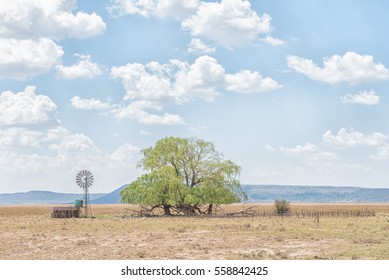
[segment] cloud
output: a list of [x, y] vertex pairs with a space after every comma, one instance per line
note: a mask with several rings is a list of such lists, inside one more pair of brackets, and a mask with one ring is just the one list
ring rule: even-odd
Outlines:
[[109, 163], [102, 159], [104, 157], [103, 153], [89, 136], [83, 133], [78, 133], [74, 134], [67, 132], [66, 134], [62, 135], [63, 136], [55, 141], [55, 142], [48, 145], [47, 150], [53, 152], [50, 156], [52, 163], [50, 163], [50, 167], [56, 169], [63, 169], [67, 168], [71, 170], [75, 168], [80, 168], [86, 166], [89, 168], [97, 166], [95, 165], [100, 165], [100, 167], [109, 165], [107, 164]]
[[103, 102], [99, 100], [94, 98], [90, 99], [83, 99], [77, 96], [75, 96], [71, 98], [71, 103], [74, 108], [84, 110], [90, 110], [94, 109], [98, 110], [102, 110], [111, 108], [113, 106], [108, 102]]
[[136, 13], [145, 17], [149, 17], [153, 16], [161, 18], [169, 18], [182, 19], [187, 17], [195, 12], [199, 5], [199, 0], [188, 0], [186, 1], [178, 0], [119, 0], [114, 0], [112, 5], [108, 7], [108, 11], [112, 14], [117, 14], [122, 15], [127, 14], [131, 15]]
[[360, 55], [354, 52], [347, 52], [342, 56], [338, 55], [334, 55], [328, 58], [323, 58], [323, 68], [319, 67], [311, 60], [291, 55], [287, 56], [288, 67], [307, 76], [311, 79], [326, 82], [332, 84], [343, 82], [347, 82], [353, 84], [372, 82], [385, 80], [389, 80], [389, 72], [382, 63], [375, 63], [373, 56], [367, 55]]
[[266, 144], [264, 147], [267, 151], [274, 152], [277, 150], [272, 146], [270, 144]]
[[0, 186], [12, 181], [13, 188], [17, 187], [40, 188], [48, 188], [52, 191], [58, 191], [68, 189], [71, 193], [76, 187], [74, 181], [75, 174], [82, 169], [89, 169], [94, 173], [96, 181], [93, 187], [95, 191], [107, 191], [107, 187], [115, 188], [128, 182], [132, 178], [136, 178], [139, 174], [135, 165], [140, 156], [138, 148], [129, 143], [124, 143], [111, 151], [102, 151], [88, 135], [81, 133], [74, 134], [61, 126], [50, 127], [45, 125], [35, 126], [12, 127], [0, 130], [0, 174]]
[[[24, 127], [11, 127], [0, 131], [0, 154], [11, 156], [18, 155], [22, 158], [26, 158], [26, 160], [35, 159], [38, 166], [47, 167], [60, 166], [68, 162], [82, 160], [82, 156], [91, 157], [92, 153], [97, 155], [101, 153], [91, 138], [84, 134], [71, 134], [68, 130], [61, 126], [52, 127], [46, 126], [26, 126]], [[30, 163], [18, 162], [16, 169], [23, 166], [26, 167], [30, 166]], [[17, 151], [13, 153], [3, 153], [7, 151]], [[21, 154], [20, 151], [27, 151]], [[20, 148], [29, 148], [23, 150]], [[2, 164], [0, 159], [0, 165]], [[12, 165], [11, 161], [9, 164]]]
[[28, 39], [27, 40], [7, 39], [0, 38], [0, 78], [7, 78], [20, 80], [24, 80], [29, 78], [35, 76], [49, 72], [54, 67], [60, 63], [60, 60], [64, 53], [61, 47], [57, 45], [51, 40], [46, 38], [42, 38], [36, 41]]
[[386, 146], [382, 146], [377, 148], [377, 151], [375, 155], [369, 157], [375, 160], [385, 160], [389, 159], [389, 147], [387, 144]]
[[267, 92], [281, 88], [282, 86], [278, 84], [278, 82], [268, 77], [264, 78], [256, 71], [243, 70], [235, 74], [227, 74], [225, 78], [227, 85], [226, 89], [232, 91], [244, 93]]
[[[19, 176], [22, 175], [34, 173], [41, 172], [49, 165], [50, 159], [48, 156], [44, 156], [34, 153], [30, 154], [24, 153], [20, 153], [4, 150], [6, 151], [0, 151], [0, 169], [4, 175], [0, 179], [9, 176], [9, 180], [5, 180], [5, 182], [16, 182], [25, 178], [25, 176]], [[28, 186], [31, 181], [31, 177], [28, 178], [30, 179], [23, 182]]]
[[324, 151], [319, 148], [314, 144], [308, 143], [304, 144], [306, 145], [298, 145], [292, 148], [288, 147], [281, 146], [279, 149], [284, 155], [289, 156], [297, 157], [301, 157], [308, 161], [312, 161], [315, 162], [325, 160], [330, 160], [339, 159], [340, 157], [336, 154], [331, 152], [325, 151]]
[[207, 101], [212, 101], [219, 94], [217, 88], [225, 86], [225, 70], [222, 65], [219, 64], [215, 58], [208, 56], [201, 56], [192, 64], [184, 63], [180, 63], [183, 67], [176, 74], [176, 82], [174, 86], [177, 95], [186, 100], [196, 97], [202, 98]]
[[123, 66], [111, 68], [111, 77], [114, 79], [119, 79], [121, 80], [126, 91], [126, 94], [124, 100], [144, 99], [153, 100], [157, 100], [165, 98], [174, 98], [174, 95], [170, 78], [171, 78], [169, 74], [170, 68], [174, 67], [174, 61], [169, 65], [162, 65], [156, 62], [152, 62], [145, 65], [136, 63], [130, 64]]
[[0, 147], [10, 146], [29, 147], [39, 147], [40, 145], [39, 138], [43, 137], [41, 132], [30, 130], [26, 128], [20, 127], [12, 127], [14, 128], [2, 129], [0, 132]]
[[281, 172], [273, 170], [268, 170], [261, 167], [255, 166], [248, 172], [246, 181], [247, 180], [250, 182], [261, 182], [261, 183], [265, 182], [271, 184], [275, 182], [273, 181], [278, 181], [283, 177], [286, 175]]
[[284, 41], [277, 38], [273, 38], [273, 37], [268, 35], [264, 38], [260, 39], [260, 41], [265, 42], [271, 45], [276, 46], [280, 46], [286, 43]]
[[192, 39], [189, 45], [188, 50], [189, 53], [194, 53], [205, 54], [214, 53], [216, 50], [216, 48], [212, 46], [207, 44], [202, 40], [198, 38], [192, 38]]
[[[219, 64], [215, 58], [206, 55], [198, 57], [192, 65], [185, 61], [181, 61], [174, 59], [168, 63], [162, 64], [153, 61], [146, 64], [132, 63], [125, 65], [111, 68], [111, 77], [114, 79], [120, 79], [126, 92], [123, 98], [123, 104], [119, 105], [112, 111], [118, 119], [129, 118], [135, 119], [142, 123], [149, 124], [183, 124], [184, 120], [178, 115], [166, 113], [162, 115], [157, 115], [149, 112], [150, 109], [160, 111], [163, 109], [163, 105], [168, 102], [173, 102], [177, 104], [181, 104], [199, 98], [209, 102], [214, 100], [220, 94], [218, 90], [226, 90], [241, 93], [250, 93], [271, 91], [282, 87], [277, 82], [268, 77], [263, 78], [257, 71], [243, 70], [234, 74], [227, 74], [223, 66]], [[126, 104], [129, 100], [133, 103]]]
[[49, 127], [47, 130], [47, 131], [42, 139], [42, 141], [48, 142], [55, 141], [62, 138], [68, 134], [69, 133], [67, 129], [61, 126], [57, 126], [55, 127]]
[[3, 148], [7, 150], [16, 150], [21, 147], [31, 147], [38, 148], [42, 147], [45, 143], [49, 143], [54, 142], [64, 137], [70, 133], [64, 128], [60, 126], [52, 127], [38, 126], [40, 127], [32, 126], [14, 126], [16, 127], [4, 128], [0, 131], [0, 150]]
[[343, 103], [350, 103], [366, 105], [370, 106], [378, 104], [379, 102], [380, 97], [376, 94], [374, 90], [369, 90], [371, 91], [362, 91], [357, 94], [353, 94], [349, 93], [342, 97], [341, 99]]
[[271, 18], [267, 13], [260, 16], [252, 9], [249, 1], [245, 0], [225, 0], [209, 2], [196, 0], [181, 1], [177, 0], [114, 0], [112, 4], [108, 7], [108, 11], [112, 14], [119, 15], [132, 15], [137, 14], [145, 17], [172, 18], [181, 21], [181, 28], [191, 34], [192, 39], [189, 45], [188, 52], [195, 53], [209, 54], [215, 51], [215, 47], [204, 41], [209, 41], [217, 45], [221, 45], [227, 48], [233, 48], [251, 44], [261, 41], [268, 43], [274, 46], [284, 44], [282, 40], [268, 36], [264, 38], [260, 38], [261, 34], [266, 34], [272, 31], [271, 23]]
[[76, 54], [74, 55], [80, 58], [80, 59], [78, 63], [67, 67], [62, 65], [58, 65], [56, 68], [58, 73], [58, 75], [60, 78], [69, 80], [74, 79], [80, 78], [87, 79], [91, 79], [102, 74], [103, 72], [102, 68], [96, 63], [92, 62], [89, 55], [86, 55]]
[[244, 70], [234, 74], [227, 74], [223, 66], [219, 64], [215, 58], [206, 55], [198, 57], [192, 65], [187, 62], [176, 60], [172, 60], [167, 64], [160, 64], [157, 62], [151, 62], [145, 65], [136, 63], [118, 67], [112, 67], [111, 72], [112, 78], [121, 80], [126, 91], [125, 100], [137, 100], [141, 99], [150, 100], [172, 100], [177, 103], [187, 102], [195, 98], [201, 98], [207, 101], [212, 101], [219, 93], [219, 89], [224, 89], [241, 93], [265, 92], [277, 89], [281, 87], [277, 82], [268, 77], [264, 78], [256, 71]]
[[189, 127], [189, 130], [192, 131], [198, 132], [199, 131], [204, 131], [208, 129], [206, 126], [200, 125], [195, 126]]
[[381, 145], [385, 143], [389, 140], [389, 136], [383, 134], [379, 132], [375, 132], [370, 135], [364, 135], [363, 133], [356, 131], [352, 129], [349, 132], [346, 128], [341, 128], [336, 136], [332, 134], [331, 129], [325, 132], [322, 137], [324, 143], [330, 145], [341, 147], [367, 146], [377, 146]]
[[152, 133], [148, 131], [142, 130], [140, 130], [139, 133], [140, 135], [147, 136], [151, 135]]
[[140, 152], [139, 148], [136, 147], [129, 143], [125, 143], [117, 148], [115, 151], [110, 154], [106, 155], [107, 159], [114, 163], [115, 165], [119, 164], [125, 166], [129, 166], [134, 160], [134, 155]]
[[76, 0], [16, 0], [12, 1], [0, 0], [0, 78], [23, 80], [49, 72], [53, 68], [57, 66], [60, 76], [65, 79], [81, 78], [91, 78], [102, 73], [97, 64], [90, 62], [89, 57], [85, 57], [81, 56], [81, 61], [77, 64], [70, 67], [61, 66], [61, 59], [64, 53], [61, 46], [59, 46], [52, 40], [59, 40], [65, 38], [86, 38], [98, 35], [103, 33], [106, 27], [104, 22], [101, 17], [94, 13], [89, 14], [82, 12], [72, 13], [76, 6]]
[[260, 34], [271, 32], [270, 22], [271, 18], [267, 13], [260, 17], [256, 12], [252, 10], [250, 2], [245, 0], [223, 0], [220, 2], [201, 2], [201, 3], [196, 13], [182, 21], [182, 28], [189, 31], [193, 37], [203, 37], [229, 48], [237, 47], [249, 44], [256, 40]]
[[373, 169], [370, 167], [365, 165], [357, 164], [342, 164], [337, 167], [340, 169], [342, 169], [348, 171], [355, 172], [359, 174], [364, 174], [373, 173]]
[[0, 93], [0, 124], [10, 125], [19, 124], [38, 124], [47, 123], [55, 120], [54, 117], [57, 107], [55, 103], [47, 96], [43, 95], [35, 95], [36, 86], [27, 86], [24, 91], [18, 93], [14, 93], [10, 91], [7, 91]]
[[0, 0], [0, 37], [27, 38], [41, 38], [43, 37], [57, 39], [61, 39], [66, 37], [77, 38], [85, 38], [95, 36], [104, 32], [106, 26], [102, 18], [95, 13], [88, 14], [83, 12], [72, 13], [76, 5], [76, 1], [72, 0], [16, 0], [10, 1], [4, 0]]
[[145, 110], [151, 109], [159, 111], [162, 109], [161, 106], [149, 101], [143, 100], [137, 100], [124, 107], [115, 108], [112, 112], [114, 113], [116, 118], [121, 119], [127, 118], [134, 119], [141, 123], [151, 125], [156, 125], [154, 124], [163, 125], [176, 125], [185, 123], [184, 119], [178, 115], [175, 114], [165, 113], [162, 115], [153, 114]]

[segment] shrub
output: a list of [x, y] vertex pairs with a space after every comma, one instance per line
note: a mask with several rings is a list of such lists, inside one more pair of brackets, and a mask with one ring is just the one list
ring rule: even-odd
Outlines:
[[290, 211], [290, 203], [286, 200], [282, 199], [284, 200], [275, 200], [275, 208], [277, 215], [282, 216], [289, 213]]

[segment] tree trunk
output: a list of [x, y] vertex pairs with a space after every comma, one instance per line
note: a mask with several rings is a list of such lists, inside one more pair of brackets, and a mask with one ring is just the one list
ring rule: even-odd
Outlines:
[[170, 207], [170, 205], [163, 205], [164, 211], [164, 215], [167, 216], [171, 216]]
[[209, 204], [208, 207], [207, 214], [210, 215], [213, 213], [213, 204]]

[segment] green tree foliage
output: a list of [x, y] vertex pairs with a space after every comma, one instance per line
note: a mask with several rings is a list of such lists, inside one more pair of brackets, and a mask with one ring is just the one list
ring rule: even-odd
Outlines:
[[159, 140], [154, 146], [143, 150], [143, 157], [138, 165], [148, 172], [140, 177], [121, 192], [122, 202], [151, 206], [152, 209], [160, 207], [164, 209], [164, 215], [171, 215], [173, 210], [175, 213], [194, 214], [203, 213], [200, 206], [209, 205], [205, 213], [212, 213], [214, 204], [226, 204], [240, 201], [247, 198], [240, 186], [239, 179], [240, 167], [229, 160], [224, 160], [221, 154], [217, 152], [213, 144], [200, 139], [170, 137]]

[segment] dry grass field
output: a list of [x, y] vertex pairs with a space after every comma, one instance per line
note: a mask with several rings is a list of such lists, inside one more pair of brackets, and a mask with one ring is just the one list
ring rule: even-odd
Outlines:
[[[0, 259], [16, 260], [49, 259], [180, 259], [384, 259], [389, 260], [389, 204], [347, 205], [292, 205], [292, 211], [307, 210], [335, 211], [352, 210], [371, 210], [377, 212], [374, 217], [321, 218], [318, 224], [313, 218], [285, 217], [204, 218], [177, 217], [167, 218], [163, 217], [143, 218], [123, 218], [129, 205], [94, 205], [92, 209], [95, 218], [82, 219], [50, 219], [50, 206], [0, 206]], [[223, 206], [227, 211], [238, 211], [247, 206], [239, 205]], [[255, 209], [261, 211], [272, 210], [272, 205], [255, 205]]]

